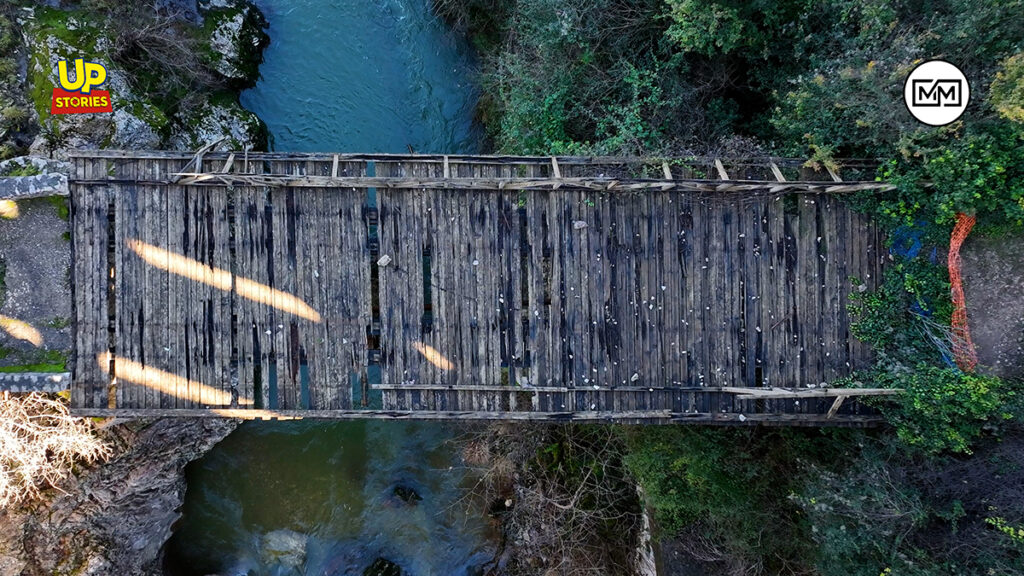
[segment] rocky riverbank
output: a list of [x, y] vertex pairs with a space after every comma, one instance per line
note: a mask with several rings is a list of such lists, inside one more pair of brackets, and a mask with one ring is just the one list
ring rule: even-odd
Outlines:
[[[151, 4], [98, 0], [94, 2], [23, 2], [0, 9], [0, 44], [11, 55], [0, 62], [0, 83], [4, 89], [0, 109], [0, 158], [28, 153], [62, 158], [74, 148], [194, 149], [210, 141], [225, 138], [225, 145], [237, 149], [263, 149], [266, 145], [266, 131], [260, 119], [239, 104], [238, 93], [256, 82], [262, 51], [269, 41], [264, 31], [266, 22], [257, 8], [245, 0], [200, 0], [197, 4], [181, 0], [165, 0]], [[113, 114], [50, 115], [50, 101], [54, 86], [58, 85], [58, 63], [80, 58], [104, 65], [107, 75], [103, 88], [111, 93]]]
[[160, 561], [163, 545], [170, 536], [172, 526], [179, 517], [185, 490], [184, 467], [202, 455], [234, 429], [238, 422], [224, 419], [166, 419], [154, 421], [135, 421], [111, 424], [98, 432], [114, 448], [115, 454], [108, 462], [82, 470], [68, 483], [48, 493], [44, 500], [0, 512], [0, 576], [74, 575], [78, 576], [161, 575]]
[[[254, 84], [267, 38], [262, 14], [246, 0], [159, 0], [151, 4], [112, 0], [27, 2], [23, 0], [0, 5], [0, 160], [29, 154], [63, 160], [73, 148], [194, 149], [212, 140], [225, 139], [224, 147], [260, 150], [266, 147], [266, 131], [261, 121], [238, 103], [239, 91]], [[180, 514], [185, 488], [184, 468], [235, 429], [237, 421], [208, 419], [108, 422], [98, 433], [110, 443], [115, 453], [108, 462], [77, 470], [72, 480], [48, 492], [43, 500], [0, 511], [0, 576], [144, 574], [160, 574], [162, 548]], [[69, 340], [70, 293], [67, 281], [69, 254], [65, 200], [18, 200], [0, 221], [0, 304], [5, 314], [38, 324], [46, 347], [36, 347], [0, 332], [0, 365], [24, 364], [26, 369], [62, 369]], [[79, 57], [105, 66], [114, 110], [112, 114], [50, 115], [50, 96], [57, 81], [57, 62]], [[3, 176], [31, 176], [48, 170], [49, 164], [38, 159], [4, 163]]]

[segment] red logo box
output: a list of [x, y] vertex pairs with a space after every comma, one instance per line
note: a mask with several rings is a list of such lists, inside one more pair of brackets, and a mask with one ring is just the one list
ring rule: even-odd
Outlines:
[[54, 88], [51, 104], [51, 114], [67, 114], [112, 112], [112, 104], [109, 91], [99, 90], [93, 90], [88, 94], [83, 94], [79, 92], [70, 92], [60, 88]]

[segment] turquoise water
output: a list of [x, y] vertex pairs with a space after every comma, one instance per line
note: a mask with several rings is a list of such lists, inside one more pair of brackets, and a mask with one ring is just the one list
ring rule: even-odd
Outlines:
[[271, 42], [260, 70], [263, 79], [255, 88], [242, 94], [242, 103], [267, 122], [275, 151], [312, 151], [407, 152], [410, 148], [421, 153], [471, 153], [477, 151], [480, 133], [472, 121], [478, 95], [471, 79], [473, 63], [468, 44], [431, 13], [429, 0], [341, 0], [257, 0], [268, 20]]
[[[404, 574], [418, 576], [475, 574], [494, 553], [494, 534], [481, 504], [467, 497], [475, 477], [464, 468], [450, 428], [427, 423], [298, 421], [245, 423], [187, 470], [188, 485], [182, 519], [167, 547], [166, 571], [177, 576], [359, 575], [379, 557], [400, 565]], [[317, 0], [259, 0], [270, 25], [271, 44], [265, 53], [259, 85], [243, 94], [241, 102], [267, 122], [274, 150], [298, 151], [471, 153], [478, 150], [480, 133], [472, 122], [477, 95], [470, 79], [472, 61], [468, 46], [430, 13], [428, 0], [345, 1]], [[413, 490], [421, 500], [395, 494]]]

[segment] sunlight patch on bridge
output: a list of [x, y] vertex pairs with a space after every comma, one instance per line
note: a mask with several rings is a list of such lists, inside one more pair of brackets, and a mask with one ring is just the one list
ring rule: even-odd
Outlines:
[[[231, 393], [155, 368], [146, 366], [122, 357], [114, 356], [114, 376], [117, 381], [124, 381], [140, 385], [158, 392], [204, 405], [231, 405]], [[103, 371], [109, 373], [111, 354], [107, 352], [97, 355], [97, 362]], [[252, 405], [252, 401], [246, 398], [239, 398], [239, 405]]]
[[452, 370], [454, 367], [453, 363], [433, 347], [417, 341], [412, 343], [413, 348], [418, 352], [423, 355], [426, 360], [433, 365], [441, 370], [448, 371]]
[[[148, 264], [171, 273], [208, 285], [223, 291], [232, 291], [232, 275], [230, 271], [209, 266], [191, 258], [177, 254], [135, 239], [128, 239], [127, 243], [130, 249]], [[318, 323], [323, 320], [317, 311], [295, 296], [244, 277], [234, 276], [234, 291], [242, 297]]]

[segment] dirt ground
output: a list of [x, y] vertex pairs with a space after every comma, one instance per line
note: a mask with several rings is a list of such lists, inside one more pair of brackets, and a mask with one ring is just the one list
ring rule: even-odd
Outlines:
[[982, 369], [1000, 377], [1024, 379], [1024, 235], [997, 237], [969, 236], [961, 250], [963, 278], [970, 330]]
[[0, 219], [0, 268], [4, 268], [3, 285], [0, 289], [0, 315], [26, 323], [36, 330], [42, 341], [40, 347], [25, 339], [14, 337], [5, 330], [0, 330], [0, 366], [12, 366], [53, 361], [53, 354], [47, 355], [46, 351], [59, 351], [65, 354], [71, 347], [70, 325], [71, 303], [69, 270], [70, 260], [70, 245], [67, 235], [69, 224], [59, 216], [57, 205], [46, 199], [17, 201], [17, 216]]

